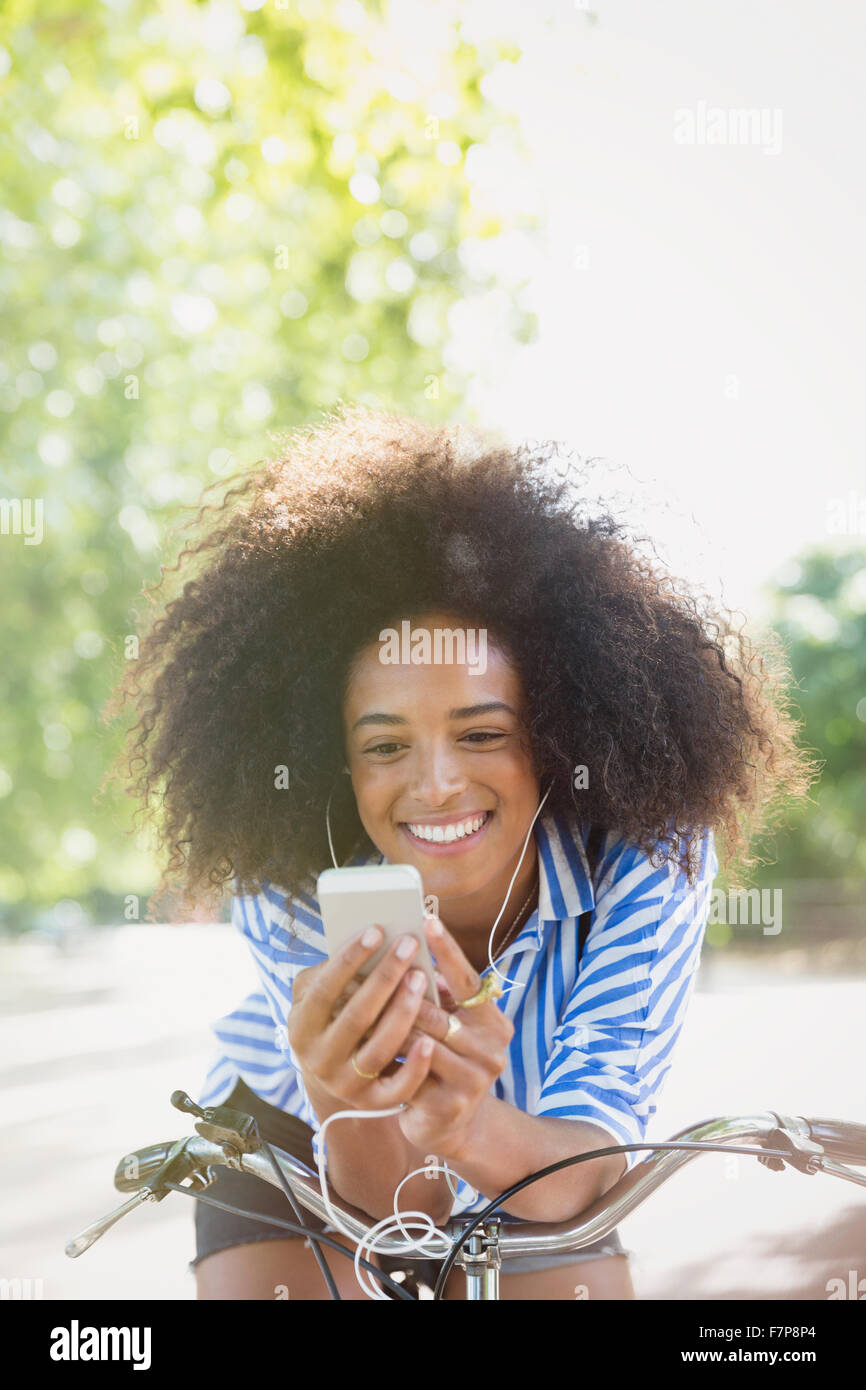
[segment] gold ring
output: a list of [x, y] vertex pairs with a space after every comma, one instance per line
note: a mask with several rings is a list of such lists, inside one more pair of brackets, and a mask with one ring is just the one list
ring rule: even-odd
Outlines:
[[458, 1001], [458, 1006], [463, 1008], [474, 1007], [491, 999], [495, 999], [503, 996], [504, 992], [492, 973], [483, 977], [481, 986], [477, 993], [467, 1000]]
[[463, 1025], [458, 1017], [452, 1012], [448, 1017], [448, 1027], [445, 1035], [443, 1039], [443, 1043], [447, 1043], [455, 1033], [461, 1029]]
[[367, 1073], [363, 1071], [358, 1067], [354, 1054], [352, 1054], [351, 1059], [353, 1067], [358, 1075], [365, 1079], [376, 1079], [380, 1074], [380, 1072], [372, 1073]]

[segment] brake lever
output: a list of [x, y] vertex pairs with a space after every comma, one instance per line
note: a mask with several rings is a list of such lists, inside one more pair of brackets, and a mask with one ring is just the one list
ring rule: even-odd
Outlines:
[[778, 1127], [767, 1135], [765, 1141], [768, 1147], [791, 1150], [789, 1156], [785, 1158], [769, 1155], [759, 1156], [758, 1162], [775, 1171], [781, 1171], [789, 1163], [798, 1170], [808, 1175], [813, 1175], [821, 1171], [826, 1157], [824, 1148], [812, 1139], [808, 1125], [802, 1117], [783, 1116], [777, 1112], [769, 1111], [779, 1122]]
[[201, 1189], [208, 1185], [209, 1177], [198, 1173], [198, 1163], [185, 1152], [190, 1137], [186, 1136], [173, 1144], [163, 1164], [139, 1190], [121, 1206], [74, 1236], [65, 1246], [65, 1252], [68, 1257], [75, 1258], [88, 1249], [108, 1230], [124, 1216], [146, 1201], [156, 1202], [164, 1199], [171, 1190], [164, 1185], [166, 1179], [180, 1181], [191, 1176], [192, 1186]]
[[143, 1188], [116, 1210], [89, 1226], [72, 1238], [65, 1246], [65, 1254], [71, 1258], [76, 1258], [88, 1249], [109, 1229], [124, 1216], [145, 1201], [153, 1200], [153, 1196], [148, 1190]]

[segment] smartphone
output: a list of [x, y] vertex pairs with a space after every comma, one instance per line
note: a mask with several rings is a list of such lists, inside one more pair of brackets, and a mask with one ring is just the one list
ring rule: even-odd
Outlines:
[[433, 962], [423, 929], [425, 910], [423, 886], [419, 871], [413, 865], [399, 864], [374, 865], [326, 869], [317, 876], [318, 898], [329, 956], [333, 957], [352, 937], [371, 925], [379, 925], [384, 931], [383, 943], [357, 972], [365, 976], [377, 965], [399, 935], [413, 934], [419, 940], [419, 947], [409, 967], [422, 969], [428, 978], [424, 997], [436, 1005], [440, 1003]]

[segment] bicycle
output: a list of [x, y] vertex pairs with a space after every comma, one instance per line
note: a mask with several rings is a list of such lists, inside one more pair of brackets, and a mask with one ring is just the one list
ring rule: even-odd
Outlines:
[[[499, 1300], [499, 1270], [509, 1257], [576, 1251], [607, 1234], [680, 1168], [704, 1151], [748, 1154], [776, 1172], [790, 1166], [806, 1174], [824, 1173], [866, 1187], [866, 1174], [851, 1169], [866, 1164], [866, 1125], [837, 1119], [794, 1117], [768, 1111], [748, 1116], [717, 1117], [683, 1129], [667, 1141], [609, 1146], [568, 1158], [528, 1176], [492, 1200], [480, 1213], [450, 1218], [441, 1229], [453, 1242], [449, 1253], [443, 1257], [433, 1299], [441, 1299], [449, 1271], [456, 1264], [464, 1270], [467, 1301]], [[174, 1108], [197, 1116], [196, 1134], [134, 1150], [119, 1161], [113, 1178], [116, 1189], [135, 1194], [118, 1208], [72, 1237], [64, 1249], [69, 1258], [77, 1258], [123, 1217], [146, 1201], [161, 1201], [173, 1190], [207, 1201], [206, 1190], [220, 1165], [251, 1173], [286, 1192], [287, 1199], [325, 1220], [329, 1219], [317, 1173], [295, 1157], [261, 1140], [253, 1117], [227, 1107], [200, 1108], [181, 1090], [170, 1097]], [[653, 1151], [574, 1220], [558, 1223], [522, 1222], [518, 1229], [509, 1228], [496, 1214], [497, 1207], [527, 1185], [563, 1168], [601, 1156], [646, 1149]], [[365, 1213], [331, 1198], [332, 1207], [359, 1241], [374, 1224]], [[307, 1230], [303, 1223], [266, 1218], [276, 1226], [329, 1247], [351, 1258], [351, 1254], [328, 1234]], [[359, 1261], [399, 1299], [419, 1300], [369, 1261]], [[377, 1248], [385, 1254], [406, 1252], [395, 1236], [384, 1236]], [[216, 1203], [244, 1216], [242, 1209]]]

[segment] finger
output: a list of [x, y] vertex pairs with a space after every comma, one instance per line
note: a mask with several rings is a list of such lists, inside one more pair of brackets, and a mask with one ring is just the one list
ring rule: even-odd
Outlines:
[[356, 1046], [353, 1055], [358, 1067], [365, 1073], [380, 1073], [398, 1054], [418, 1011], [427, 981], [424, 971], [415, 969], [409, 972], [372, 1029], [360, 1045]]
[[484, 1067], [488, 1065], [492, 1054], [490, 1038], [484, 1033], [464, 1024], [462, 1019], [457, 1018], [458, 1028], [447, 1032], [447, 1024], [428, 1028], [419, 1020], [415, 1019], [402, 1045], [407, 1052], [417, 1037], [426, 1034], [433, 1037], [437, 1043], [468, 1062]]
[[476, 1089], [478, 1070], [471, 1057], [460, 1056], [449, 1046], [435, 1040], [429, 1068], [430, 1074], [456, 1090], [471, 1095]]
[[472, 997], [481, 987], [481, 976], [468, 959], [456, 940], [437, 916], [429, 915], [425, 917], [425, 932], [431, 948], [435, 952], [437, 968], [444, 978], [448, 989], [454, 1000], [458, 1002]]
[[[406, 1060], [393, 1075], [380, 1077], [370, 1082], [366, 1092], [370, 1094], [370, 1108], [384, 1108], [410, 1102], [427, 1079], [435, 1045], [432, 1039], [421, 1037], [415, 1041], [407, 1054]], [[424, 1050], [432, 1043], [429, 1051]]]
[[387, 1078], [401, 1073], [405, 1058], [405, 1054], [408, 1054], [412, 1043], [407, 1040], [404, 1046], [398, 1054], [402, 1060], [394, 1060], [386, 1065], [380, 1074], [381, 1077]]
[[[357, 1048], [359, 1040], [376, 1022], [380, 1014], [411, 965], [419, 944], [415, 936], [405, 935], [397, 939], [351, 997], [327, 1030], [326, 1041], [334, 1056], [348, 1057]], [[409, 954], [400, 954], [409, 947]]]
[[305, 993], [310, 988], [322, 966], [318, 965], [300, 970], [293, 980], [291, 988], [292, 1009], [298, 1008]]
[[294, 1022], [295, 1035], [301, 1044], [319, 1036], [327, 1026], [336, 1001], [345, 990], [350, 980], [381, 946], [383, 935], [381, 927], [372, 927], [360, 932], [330, 960], [316, 968], [319, 973], [304, 994], [299, 1006], [298, 1015]]
[[[392, 1074], [400, 1068], [413, 1043], [426, 1034], [438, 1041], [443, 1041], [447, 1031], [451, 1012], [431, 1004], [422, 996], [418, 1011], [405, 1035], [394, 1050], [394, 1060], [386, 1064], [382, 1071], [383, 1075]], [[456, 1034], [456, 1030], [452, 1030], [452, 1039]], [[464, 1020], [458, 1019], [461, 1026]], [[364, 1041], [371, 1035], [367, 1034]]]
[[331, 1019], [334, 1020], [352, 995], [360, 986], [361, 981], [360, 977], [353, 977], [337, 1000], [331, 1014]]
[[[472, 1030], [474, 1021], [471, 1016], [473, 1011], [469, 1011], [466, 1017], [461, 1016], [458, 1010], [448, 1010], [435, 1006], [424, 1000], [414, 1021], [414, 1028], [428, 1033], [438, 1041], [443, 1042], [448, 1038], [448, 1045], [454, 1047], [459, 1052], [464, 1051], [470, 1041], [468, 1035]], [[457, 1023], [457, 1028], [451, 1026], [452, 1018]]]
[[451, 1006], [455, 1003], [447, 982], [442, 974], [438, 971], [434, 971], [434, 976], [435, 980], [443, 1006], [447, 1008]]

